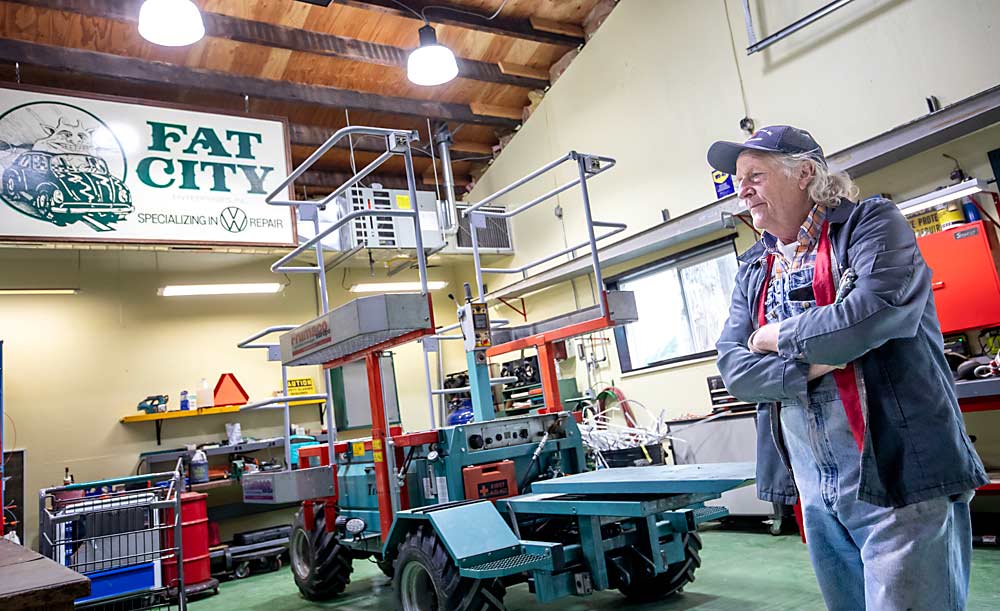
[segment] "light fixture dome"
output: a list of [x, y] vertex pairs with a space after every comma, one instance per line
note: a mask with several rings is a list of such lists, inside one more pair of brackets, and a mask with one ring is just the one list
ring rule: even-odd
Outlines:
[[144, 0], [139, 13], [138, 31], [143, 38], [155, 44], [174, 47], [191, 45], [205, 36], [205, 29], [201, 13], [192, 0]]
[[448, 48], [437, 43], [436, 34], [432, 26], [426, 25], [419, 29], [420, 41], [420, 46], [409, 55], [407, 63], [407, 75], [409, 80], [417, 85], [430, 86], [443, 84], [455, 78], [458, 73], [458, 66], [453, 52]]

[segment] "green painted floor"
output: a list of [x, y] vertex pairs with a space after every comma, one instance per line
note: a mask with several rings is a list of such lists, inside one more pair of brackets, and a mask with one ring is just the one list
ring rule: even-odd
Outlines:
[[[756, 533], [711, 530], [704, 532], [703, 564], [696, 574], [697, 578], [682, 594], [667, 601], [644, 605], [629, 605], [616, 591], [602, 592], [587, 598], [570, 598], [544, 607], [552, 610], [575, 611], [598, 609], [660, 610], [737, 611], [766, 610], [771, 611], [825, 609], [804, 547], [795, 536], [774, 537]], [[343, 596], [325, 603], [312, 603], [300, 598], [288, 567], [273, 573], [255, 575], [245, 580], [222, 583], [219, 595], [192, 602], [190, 606], [193, 611], [287, 611], [304, 609], [387, 610], [392, 608], [391, 585], [374, 564], [367, 561], [356, 561], [351, 583]], [[1000, 610], [1000, 550], [978, 548], [974, 550], [969, 611]], [[523, 611], [539, 608], [524, 584], [509, 590], [505, 600], [509, 611]]]

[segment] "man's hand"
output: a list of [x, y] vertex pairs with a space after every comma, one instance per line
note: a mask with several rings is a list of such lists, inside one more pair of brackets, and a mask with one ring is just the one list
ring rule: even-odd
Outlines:
[[748, 341], [748, 347], [751, 351], [759, 354], [774, 353], [778, 352], [778, 340], [781, 322], [767, 324], [756, 330], [750, 337]]

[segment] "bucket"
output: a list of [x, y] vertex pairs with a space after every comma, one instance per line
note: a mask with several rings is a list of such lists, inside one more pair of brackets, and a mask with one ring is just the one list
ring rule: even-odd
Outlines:
[[661, 444], [650, 444], [645, 447], [645, 453], [641, 446], [616, 450], [604, 451], [601, 454], [610, 468], [656, 465], [660, 465], [664, 464], [663, 448]]
[[938, 211], [938, 219], [942, 229], [948, 229], [966, 222], [965, 214], [960, 204], [955, 201], [943, 209]]

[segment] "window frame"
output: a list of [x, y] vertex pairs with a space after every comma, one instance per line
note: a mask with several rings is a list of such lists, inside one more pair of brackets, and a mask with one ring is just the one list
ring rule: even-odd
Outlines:
[[[736, 235], [720, 238], [685, 251], [656, 260], [613, 276], [605, 280], [606, 290], [619, 290], [620, 282], [648, 275], [679, 266], [685, 262], [716, 251], [721, 255], [725, 254], [726, 246], [730, 247], [735, 257], [740, 256], [736, 244]], [[717, 355], [717, 350], [713, 349], [660, 360], [638, 367], [633, 367], [624, 325], [614, 327], [615, 344], [618, 354], [620, 370], [622, 374], [639, 372], [674, 364], [698, 360]], [[683, 293], [685, 311], [688, 307], [686, 297]]]

